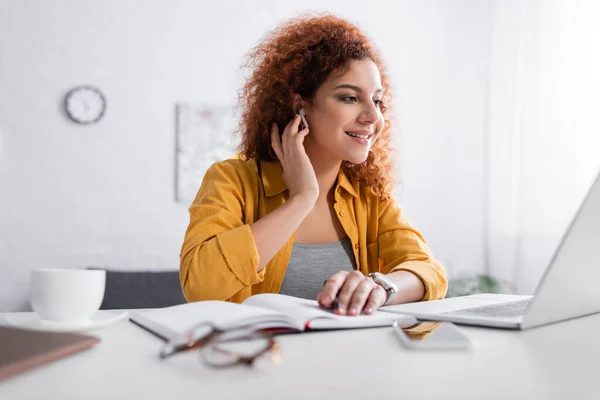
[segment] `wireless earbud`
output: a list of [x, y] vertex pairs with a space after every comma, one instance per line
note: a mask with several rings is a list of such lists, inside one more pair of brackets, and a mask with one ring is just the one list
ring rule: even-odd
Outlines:
[[298, 112], [298, 113], [301, 117], [304, 128], [308, 128], [308, 124], [305, 117], [305, 113], [303, 108], [300, 108]]

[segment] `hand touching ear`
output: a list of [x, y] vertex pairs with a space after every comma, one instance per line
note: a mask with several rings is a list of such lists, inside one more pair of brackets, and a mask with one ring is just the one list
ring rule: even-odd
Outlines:
[[286, 126], [283, 133], [280, 138], [278, 125], [273, 122], [271, 136], [272, 147], [281, 163], [283, 170], [283, 178], [290, 193], [290, 198], [295, 197], [302, 197], [312, 201], [316, 201], [319, 195], [319, 188], [317, 179], [311, 163], [305, 151], [303, 144], [305, 136], [309, 133], [308, 127], [299, 131], [299, 124], [301, 120], [300, 115], [296, 115]]

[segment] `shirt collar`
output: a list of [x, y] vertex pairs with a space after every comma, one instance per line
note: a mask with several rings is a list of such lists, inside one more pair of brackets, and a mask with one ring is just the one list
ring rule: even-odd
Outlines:
[[[285, 191], [287, 187], [283, 179], [282, 172], [283, 172], [281, 164], [277, 159], [273, 161], [260, 161], [261, 176], [264, 188], [265, 194], [267, 197], [271, 197], [280, 194]], [[337, 186], [341, 187], [354, 197], [358, 197], [357, 191], [358, 189], [358, 183], [353, 184], [341, 167], [340, 169], [337, 181]]]
[[260, 168], [262, 181], [266, 197], [271, 197], [280, 194], [287, 189], [287, 187], [283, 179], [282, 172], [283, 172], [281, 164], [277, 159], [273, 161], [260, 161]]

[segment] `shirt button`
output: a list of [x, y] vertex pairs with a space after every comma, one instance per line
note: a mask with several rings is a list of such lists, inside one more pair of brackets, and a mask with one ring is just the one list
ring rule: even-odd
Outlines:
[[354, 247], [356, 248], [354, 249], [359, 249], [359, 243], [356, 243]]
[[341, 213], [339, 213], [341, 217], [343, 217], [347, 214], [346, 213], [343, 209], [342, 211], [339, 212]]

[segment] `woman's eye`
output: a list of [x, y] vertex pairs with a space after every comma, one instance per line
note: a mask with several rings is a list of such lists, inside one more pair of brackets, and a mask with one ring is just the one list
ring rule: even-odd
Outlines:
[[382, 100], [374, 100], [374, 102], [377, 107], [381, 107], [382, 105]]
[[341, 100], [345, 101], [343, 102], [351, 103], [356, 102], [358, 101], [357, 97], [353, 96], [343, 96], [345, 97], [341, 97]]

